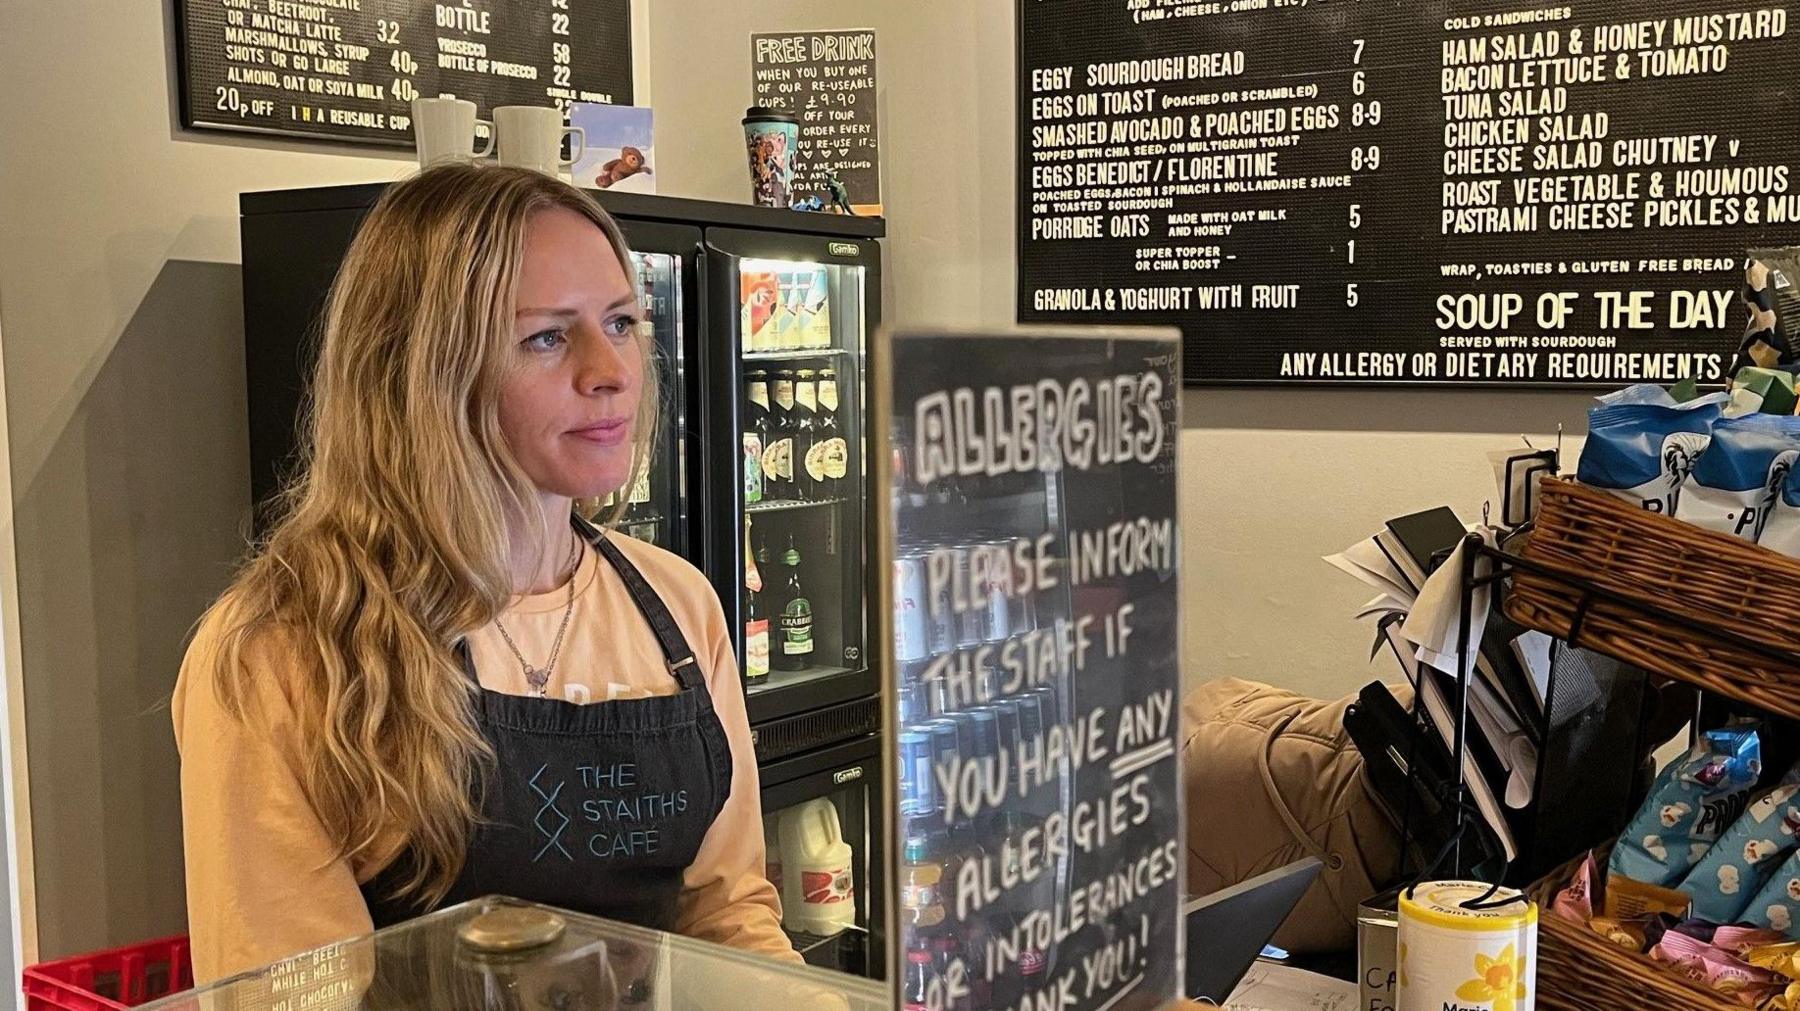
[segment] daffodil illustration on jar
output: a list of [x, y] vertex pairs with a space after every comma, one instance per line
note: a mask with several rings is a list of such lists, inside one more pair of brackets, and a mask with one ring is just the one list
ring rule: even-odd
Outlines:
[[1454, 881], [1424, 883], [1402, 893], [1399, 904], [1397, 1011], [1534, 1011], [1538, 909], [1520, 892], [1479, 882]]

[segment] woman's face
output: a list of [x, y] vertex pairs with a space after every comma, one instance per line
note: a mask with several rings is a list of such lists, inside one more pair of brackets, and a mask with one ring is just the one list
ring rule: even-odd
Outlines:
[[539, 212], [528, 222], [511, 350], [500, 394], [499, 421], [508, 445], [542, 495], [571, 498], [600, 497], [618, 489], [629, 479], [645, 365], [642, 344], [637, 332], [641, 316], [635, 292], [615, 250], [598, 227], [576, 211], [558, 208]]

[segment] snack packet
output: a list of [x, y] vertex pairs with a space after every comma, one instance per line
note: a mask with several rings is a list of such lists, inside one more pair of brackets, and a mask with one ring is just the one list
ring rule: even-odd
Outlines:
[[1720, 421], [1713, 426], [1711, 444], [1697, 462], [1680, 500], [1680, 519], [1703, 528], [1722, 532], [1752, 543], [1757, 541], [1795, 461], [1800, 458], [1800, 418], [1758, 414]]
[[1676, 407], [1639, 403], [1617, 403], [1592, 408], [1589, 418], [1589, 435], [1580, 458], [1577, 477], [1583, 484], [1610, 492], [1646, 509], [1676, 515], [1680, 493], [1695, 465], [1710, 443], [1712, 426], [1720, 417], [1724, 394], [1705, 397]]
[[1633, 952], [1641, 953], [1645, 951], [1647, 942], [1645, 933], [1642, 923], [1638, 921], [1624, 921], [1610, 917], [1595, 917], [1588, 923], [1591, 928], [1609, 941]]
[[[1765, 951], [1784, 942], [1778, 933], [1769, 929], [1732, 924], [1718, 927], [1712, 939], [1713, 945], [1749, 962], [1748, 954], [1755, 951]], [[1761, 965], [1758, 967], [1774, 969], [1774, 965]]]
[[1743, 1003], [1754, 1005], [1781, 991], [1787, 982], [1776, 973], [1750, 965], [1728, 952], [1686, 935], [1672, 931], [1650, 950], [1650, 957], [1673, 965], [1691, 978], [1718, 992], [1731, 995], [1746, 994], [1752, 997]]
[[1660, 773], [1646, 801], [1625, 830], [1609, 861], [1607, 914], [1622, 915], [1614, 909], [1620, 879], [1656, 886], [1670, 886], [1682, 880], [1740, 813], [1761, 772], [1760, 743], [1756, 723], [1739, 723], [1706, 732], [1684, 758], [1671, 763]]
[[1800, 844], [1800, 764], [1787, 771], [1775, 788], [1752, 801], [1684, 880], [1680, 888], [1693, 897], [1692, 915], [1718, 923], [1735, 923], [1772, 873]]
[[1770, 368], [1796, 363], [1796, 336], [1800, 322], [1800, 248], [1750, 249], [1742, 298], [1749, 316], [1744, 337], [1731, 370], [1733, 374], [1747, 366]]
[[1589, 851], [1567, 885], [1552, 899], [1551, 910], [1553, 914], [1576, 923], [1589, 923], [1593, 918], [1595, 908], [1599, 905], [1605, 879], [1599, 872], [1598, 865], [1593, 853]]
[[1793, 557], [1800, 557], [1800, 466], [1790, 469], [1782, 486], [1781, 492], [1772, 503], [1767, 521], [1764, 525], [1758, 543], [1779, 553]]
[[1740, 957], [1749, 964], [1783, 974], [1792, 978], [1797, 975], [1795, 961], [1800, 955], [1800, 942], [1789, 941], [1762, 945], [1745, 950]]
[[1755, 367], [1746, 367], [1737, 371], [1730, 386], [1731, 406], [1725, 411], [1727, 418], [1757, 412], [1775, 415], [1791, 415], [1795, 413], [1796, 401], [1795, 385], [1797, 377], [1785, 368], [1768, 369]]
[[1789, 856], [1768, 879], [1750, 901], [1740, 917], [1746, 922], [1778, 931], [1791, 940], [1800, 940], [1800, 850]]

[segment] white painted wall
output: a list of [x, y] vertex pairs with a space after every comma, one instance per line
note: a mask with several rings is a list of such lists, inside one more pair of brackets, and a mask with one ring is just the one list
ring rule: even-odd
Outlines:
[[[1373, 533], [1390, 517], [1446, 503], [1475, 520], [1493, 484], [1484, 451], [1511, 445], [1525, 432], [1546, 446], [1559, 422], [1576, 434], [1585, 424], [1586, 397], [1576, 393], [1194, 390], [1183, 397], [1184, 626], [1188, 680], [1233, 676], [1273, 682], [1322, 697], [1348, 694], [1374, 677], [1394, 678], [1391, 662], [1368, 665], [1368, 635], [1348, 618], [1371, 594], [1318, 559]], [[790, 0], [731, 6], [704, 0], [658, 0], [652, 51], [704, 53], [712, 72], [698, 75], [659, 66], [657, 73], [658, 180], [663, 192], [716, 199], [746, 200], [748, 186], [737, 121], [750, 98], [750, 32], [874, 26], [877, 36], [884, 197], [890, 229], [888, 319], [896, 322], [1008, 325], [1014, 321], [1014, 4], [1000, 0], [918, 0], [902, 3]]]
[[[9, 670], [23, 672], [40, 953], [47, 958], [181, 930], [182, 890], [173, 749], [165, 706], [188, 626], [228, 578], [247, 502], [236, 196], [242, 190], [390, 179], [411, 169], [404, 155], [181, 131], [175, 105], [170, 3], [63, 0], [9, 5], [0, 50], [0, 285], [15, 527], [18, 637], [8, 635]], [[1316, 559], [1374, 530], [1386, 516], [1449, 501], [1471, 517], [1489, 490], [1482, 450], [1583, 418], [1579, 395], [1277, 391], [1198, 391], [1185, 395], [1186, 601], [1189, 677], [1250, 676], [1329, 696], [1351, 691], [1367, 676], [1366, 643], [1345, 616], [1368, 595]], [[1008, 0], [762, 0], [657, 0], [644, 37], [658, 122], [659, 185], [664, 193], [742, 201], [748, 192], [739, 120], [750, 99], [748, 34], [756, 30], [875, 27], [878, 36], [885, 199], [889, 209], [889, 319], [911, 322], [1007, 324], [1013, 318], [1013, 4]]]

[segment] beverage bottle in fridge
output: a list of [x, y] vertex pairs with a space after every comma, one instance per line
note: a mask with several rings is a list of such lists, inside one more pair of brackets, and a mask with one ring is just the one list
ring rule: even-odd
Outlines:
[[793, 453], [796, 427], [795, 378], [793, 371], [782, 370], [775, 373], [771, 386], [773, 401], [770, 426], [771, 434], [766, 459], [772, 466], [765, 465], [765, 497], [770, 499], [789, 500], [796, 498], [794, 480], [795, 471]]
[[914, 834], [907, 836], [904, 851], [905, 864], [900, 870], [900, 902], [901, 916], [910, 930], [922, 934], [931, 933], [944, 922], [944, 868], [923, 829], [915, 827]]
[[779, 617], [779, 649], [771, 662], [774, 668], [791, 671], [805, 670], [811, 663], [814, 646], [812, 605], [802, 584], [800, 570], [801, 556], [790, 534], [788, 547], [783, 557], [784, 581], [783, 609]]
[[746, 374], [745, 418], [743, 431], [744, 461], [744, 503], [749, 504], [762, 501], [765, 491], [765, 457], [769, 442], [769, 395], [767, 374], [760, 369]]
[[826, 495], [819, 487], [808, 464], [812, 459], [812, 452], [817, 436], [817, 406], [816, 371], [803, 368], [796, 373], [794, 417], [795, 423], [792, 457], [794, 465], [793, 484], [796, 499], [806, 501], [821, 499]]
[[745, 655], [744, 678], [747, 684], [756, 685], [765, 682], [770, 674], [770, 625], [764, 600], [764, 582], [753, 555], [751, 545], [752, 537], [750, 516], [746, 516], [744, 545], [745, 563]]
[[824, 348], [831, 346], [833, 335], [832, 330], [829, 280], [825, 268], [821, 266], [815, 269], [808, 280], [805, 304], [805, 332], [803, 340], [807, 347]]
[[847, 473], [847, 445], [842, 432], [838, 413], [839, 401], [836, 371], [827, 367], [819, 371], [817, 379], [816, 434], [806, 457], [806, 468], [820, 497], [836, 497], [842, 495], [842, 486]]
[[804, 320], [805, 284], [799, 277], [791, 273], [780, 274], [784, 306], [777, 325], [777, 345], [784, 350], [805, 348], [806, 336]]
[[929, 1008], [942, 1003], [942, 985], [938, 976], [934, 956], [925, 937], [915, 935], [910, 941], [906, 956], [906, 967], [903, 982], [903, 1000], [906, 1007]]

